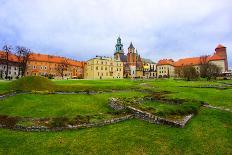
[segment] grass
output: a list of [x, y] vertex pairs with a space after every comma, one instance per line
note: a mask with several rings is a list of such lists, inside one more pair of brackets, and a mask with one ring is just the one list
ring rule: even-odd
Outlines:
[[232, 121], [231, 123], [232, 114], [215, 110], [202, 109], [199, 114], [193, 118], [187, 127], [182, 129], [169, 127], [160, 125], [150, 124], [146, 122], [135, 120], [128, 121], [104, 127], [87, 129], [76, 131], [72, 131], [44, 133], [30, 133], [6, 130], [4, 129], [0, 129], [0, 152], [3, 154], [77, 154], [230, 154], [232, 151]]
[[0, 114], [10, 115], [15, 116], [40, 117], [60, 117], [58, 116], [72, 117], [78, 115], [93, 115], [97, 114], [110, 112], [111, 110], [108, 105], [108, 98], [113, 97], [130, 96], [128, 97], [141, 96], [147, 95], [139, 92], [131, 92], [127, 92], [107, 93], [91, 95], [84, 94], [66, 95], [51, 94], [47, 95], [31, 94], [23, 94], [14, 96], [0, 101]]
[[[146, 122], [135, 120], [127, 121], [112, 125], [96, 128], [86, 129], [75, 131], [51, 132], [45, 133], [21, 132], [3, 129], [0, 129], [0, 154], [98, 154], [231, 154], [232, 150], [232, 113], [218, 110], [208, 109], [202, 107], [184, 129], [170, 127], [163, 125], [150, 124]], [[172, 98], [203, 101], [215, 106], [224, 107], [232, 109], [232, 88], [221, 90], [213, 88], [201, 88], [179, 87], [182, 86], [190, 86], [194, 87], [205, 86], [222, 86], [218, 81], [197, 81], [165, 80], [128, 80], [98, 80], [94, 81], [88, 80], [53, 80], [48, 88], [38, 89], [44, 91], [66, 91], [101, 90], [105, 91], [116, 90], [127, 90], [122, 92], [115, 92], [92, 95], [78, 94], [80, 95], [30, 94], [19, 95], [0, 100], [0, 114], [5, 114], [13, 116], [48, 117], [61, 117], [59, 116], [74, 117], [77, 115], [103, 115], [103, 117], [109, 117], [110, 108], [107, 101], [109, 97], [113, 97], [132, 98], [146, 95], [146, 93], [134, 91], [144, 89], [156, 92], [165, 91], [172, 92], [165, 97]], [[173, 111], [184, 108], [175, 105], [169, 105], [158, 103], [147, 102], [143, 106], [156, 109], [156, 112], [166, 112]], [[10, 82], [6, 82], [0, 81], [0, 94], [11, 91]], [[34, 90], [34, 87], [27, 85], [28, 90]], [[28, 125], [28, 122], [20, 122], [23, 124]], [[230, 83], [230, 80], [224, 81]], [[18, 87], [22, 87], [19, 83]]]
[[9, 83], [11, 82], [7, 81], [0, 80], [0, 94], [3, 94], [8, 92], [9, 91], [9, 87], [8, 89], [9, 86]]
[[142, 109], [150, 112], [154, 114], [154, 115], [163, 116], [167, 117], [173, 115], [183, 115], [192, 114], [192, 113], [196, 114], [201, 104], [198, 102], [186, 102], [182, 104], [172, 104], [162, 103], [150, 101], [147, 101], [145, 102], [139, 106]]
[[48, 80], [48, 79], [44, 77], [35, 76], [31, 76], [29, 77], [24, 77], [14, 81], [10, 83], [10, 89], [16, 91], [50, 91], [54, 90], [55, 85], [54, 84], [51, 80]]

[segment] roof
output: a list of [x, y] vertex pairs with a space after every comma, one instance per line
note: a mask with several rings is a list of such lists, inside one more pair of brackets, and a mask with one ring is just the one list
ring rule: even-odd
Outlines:
[[134, 49], [135, 49], [131, 41], [129, 48]]
[[[68, 65], [77, 66], [83, 66], [84, 62], [76, 61], [77, 60], [68, 59], [63, 57], [48, 55], [45, 54], [31, 53], [30, 58], [29, 56], [29, 61], [36, 61], [47, 62], [56, 63], [60, 63], [65, 60], [70, 64]], [[16, 55], [14, 54], [10, 54], [9, 56], [9, 60], [13, 62], [18, 62], [18, 59]], [[5, 54], [4, 55], [4, 51], [0, 51], [0, 58], [3, 58]]]
[[[18, 62], [18, 60], [17, 56], [11, 53], [9, 55], [9, 61], [16, 62]], [[0, 58], [3, 59], [5, 58], [5, 52], [4, 51], [0, 51]]]
[[223, 60], [226, 59], [216, 54], [213, 55], [208, 57], [208, 61], [214, 61], [219, 60]]
[[191, 65], [197, 65], [201, 63], [201, 61], [200, 57], [192, 57], [194, 58], [190, 58], [180, 59], [173, 64], [177, 67]]
[[226, 47], [220, 44], [216, 47], [216, 49], [225, 48], [226, 48]]
[[155, 62], [151, 61], [153, 60], [142, 58], [142, 62], [146, 63], [155, 64]]
[[[191, 65], [200, 65], [201, 63], [201, 57], [194, 57], [190, 58], [186, 58], [177, 60], [179, 61], [173, 62], [175, 61], [170, 61], [170, 59], [164, 59], [159, 61], [157, 65], [172, 65], [176, 67], [186, 66]], [[216, 54], [215, 54], [211, 56], [207, 56], [207, 59], [205, 60], [209, 61], [213, 61], [224, 60], [224, 58]]]
[[46, 62], [57, 63], [61, 63], [63, 61], [68, 60], [66, 61], [70, 64], [68, 65], [77, 66], [82, 66], [83, 64], [83, 62], [78, 61], [70, 59], [64, 57], [56, 56], [51, 55], [43, 54], [32, 53], [30, 56], [30, 61], [37, 61]]
[[171, 59], [161, 59], [163, 60], [159, 60], [157, 64], [158, 65], [172, 65], [173, 66], [174, 65], [174, 61]]
[[123, 54], [118, 55], [120, 56], [120, 60], [123, 62], [126, 62], [127, 60], [127, 56]]

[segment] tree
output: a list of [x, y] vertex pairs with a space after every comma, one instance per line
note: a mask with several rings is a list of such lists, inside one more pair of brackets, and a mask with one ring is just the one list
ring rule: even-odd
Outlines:
[[175, 71], [178, 76], [187, 80], [188, 81], [197, 79], [199, 75], [198, 74], [196, 70], [193, 66], [186, 66], [179, 68], [176, 70]]
[[21, 46], [17, 46], [16, 49], [16, 55], [18, 59], [19, 65], [18, 77], [19, 77], [21, 72], [21, 76], [24, 76], [27, 68], [27, 64], [29, 60], [31, 54], [31, 50], [27, 48]]
[[206, 55], [204, 55], [200, 57], [200, 75], [202, 78], [206, 78], [207, 76], [207, 71], [208, 65], [209, 63], [207, 59], [208, 59], [208, 56]]
[[182, 73], [183, 67], [176, 67], [174, 71], [176, 76], [179, 77], [183, 77]]
[[1, 70], [0, 71], [0, 79], [3, 79], [3, 72], [5, 71]]
[[9, 57], [12, 52], [11, 53], [12, 47], [9, 45], [4, 45], [3, 48], [3, 50], [5, 54], [4, 58], [6, 66], [5, 77], [5, 79], [8, 79], [9, 65]]
[[221, 68], [216, 65], [212, 63], [209, 63], [207, 67], [206, 74], [206, 76], [207, 80], [211, 80], [212, 78], [216, 79], [217, 75], [218, 77], [221, 71]]
[[212, 63], [207, 60], [208, 58], [208, 56], [201, 56], [200, 59], [201, 63], [200, 61], [200, 76], [203, 78], [207, 78], [207, 80], [211, 80], [212, 78], [216, 78], [220, 73], [221, 72], [221, 68], [216, 65]]
[[59, 63], [56, 69], [57, 73], [62, 77], [62, 80], [64, 76], [64, 72], [68, 70], [68, 68], [69, 64], [67, 59], [65, 59], [60, 62], [62, 63]]

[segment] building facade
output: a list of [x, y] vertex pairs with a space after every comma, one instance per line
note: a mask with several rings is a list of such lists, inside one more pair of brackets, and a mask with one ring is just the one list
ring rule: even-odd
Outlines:
[[20, 72], [21, 73], [19, 66], [18, 60], [16, 56], [12, 54], [9, 54], [8, 59], [8, 75], [7, 73], [7, 66], [6, 55], [4, 51], [0, 51], [0, 79], [6, 79], [6, 73], [8, 76], [8, 79], [16, 79], [20, 77], [21, 76]]
[[32, 53], [30, 56], [29, 60], [27, 65], [26, 76], [51, 76], [57, 79], [61, 78], [61, 76], [57, 68], [58, 68], [60, 64], [65, 62], [67, 65], [67, 67], [64, 72], [64, 77], [62, 77], [66, 79], [77, 78], [83, 78], [84, 74], [84, 67], [85, 63], [83, 62], [77, 61], [70, 59], [62, 57], [49, 55], [44, 54], [40, 54]]
[[[171, 59], [163, 59], [158, 61], [157, 66], [157, 77], [159, 78], [174, 77], [178, 77], [177, 73], [176, 75], [175, 72], [175, 68], [176, 70], [179, 68], [186, 66], [192, 66], [196, 69], [197, 73], [200, 73], [200, 67], [202, 63], [202, 57], [193, 57], [191, 58], [186, 58], [177, 60], [179, 61], [174, 61]], [[226, 47], [222, 45], [219, 44], [215, 49], [215, 53], [214, 51], [213, 55], [205, 56], [205, 60], [204, 61], [212, 63], [216, 65], [221, 69], [221, 73], [224, 73], [228, 71], [228, 64]]]
[[118, 37], [117, 42], [115, 46], [114, 58], [119, 61], [123, 62], [124, 69], [124, 73], [123, 74], [125, 78], [142, 78], [143, 76], [143, 63], [141, 58], [131, 41], [129, 48], [128, 46], [128, 50], [127, 55], [125, 55], [122, 42], [120, 37]]
[[94, 57], [96, 58], [91, 59], [86, 62], [84, 78], [87, 79], [122, 79], [123, 77], [123, 62], [120, 61], [113, 58], [98, 56]]
[[157, 77], [156, 64], [156, 63], [148, 59], [144, 59], [142, 60], [143, 62], [143, 77], [147, 79], [151, 78], [155, 78]]

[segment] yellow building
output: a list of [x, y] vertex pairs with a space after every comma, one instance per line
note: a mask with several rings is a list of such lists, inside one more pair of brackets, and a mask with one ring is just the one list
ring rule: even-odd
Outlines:
[[85, 68], [84, 77], [86, 79], [122, 79], [123, 77], [123, 62], [122, 62], [118, 60], [113, 59], [115, 58], [103, 57], [98, 56], [96, 57], [91, 59], [87, 61]]
[[157, 66], [157, 77], [160, 78], [164, 78], [173, 77], [174, 75], [174, 61], [171, 59], [165, 59], [161, 60], [158, 62], [156, 68]]

